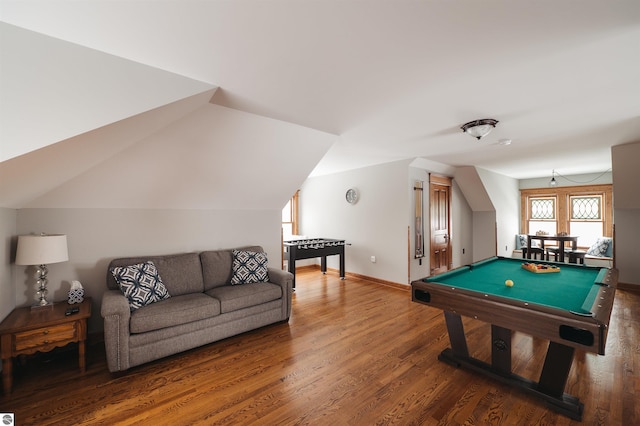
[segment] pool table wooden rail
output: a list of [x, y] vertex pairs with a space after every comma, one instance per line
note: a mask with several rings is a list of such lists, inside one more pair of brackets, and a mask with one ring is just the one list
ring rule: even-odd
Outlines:
[[447, 285], [419, 280], [412, 282], [412, 300], [450, 312], [469, 317], [502, 327], [584, 350], [604, 355], [609, 322], [617, 283], [617, 269], [608, 269], [606, 278], [602, 281], [607, 283], [600, 286], [592, 308], [592, 316], [586, 316], [559, 309], [487, 294], [480, 298], [476, 292]]

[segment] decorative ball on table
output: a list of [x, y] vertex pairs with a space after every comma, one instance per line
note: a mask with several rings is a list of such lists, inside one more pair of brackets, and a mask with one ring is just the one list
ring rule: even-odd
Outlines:
[[507, 279], [505, 282], [505, 286], [510, 287], [511, 287], [515, 284], [514, 283], [511, 279]]

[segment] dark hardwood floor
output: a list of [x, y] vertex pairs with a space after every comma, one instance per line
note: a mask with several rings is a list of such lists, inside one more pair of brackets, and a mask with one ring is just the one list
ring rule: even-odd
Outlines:
[[[581, 398], [585, 405], [583, 421], [578, 423], [545, 408], [544, 403], [519, 391], [473, 373], [438, 361], [436, 356], [449, 345], [442, 312], [410, 301], [410, 292], [351, 277], [342, 282], [332, 270], [326, 276], [313, 269], [299, 272], [290, 322], [273, 325], [114, 375], [107, 371], [103, 347], [99, 342], [89, 346], [86, 375], [78, 374], [76, 352], [68, 349], [30, 357], [16, 367], [13, 394], [0, 398], [0, 412], [14, 412], [17, 425], [139, 424], [143, 425], [252, 424], [371, 425], [375, 424], [452, 425], [494, 424], [511, 425], [640, 425], [640, 294], [618, 290], [604, 357], [578, 350], [565, 391]], [[513, 343], [513, 365], [516, 373], [537, 380], [548, 343], [516, 332]], [[490, 360], [489, 325], [465, 318], [470, 350], [475, 357]]]

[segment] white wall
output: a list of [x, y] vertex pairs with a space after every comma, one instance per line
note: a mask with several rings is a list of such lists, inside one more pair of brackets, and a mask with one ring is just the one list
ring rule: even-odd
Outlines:
[[451, 227], [452, 237], [452, 259], [453, 267], [456, 267], [469, 264], [473, 262], [473, 254], [474, 250], [473, 243], [474, 234], [473, 229], [473, 213], [456, 180], [454, 180], [452, 190], [452, 223]]
[[[352, 245], [346, 247], [346, 268], [348, 272], [360, 274], [397, 283], [408, 284], [408, 250], [407, 243], [409, 198], [408, 181], [408, 161], [400, 161], [336, 174], [308, 178], [302, 185], [300, 195], [300, 232], [309, 237], [335, 238], [344, 239]], [[344, 193], [352, 187], [357, 189], [360, 194], [360, 200], [353, 205], [346, 202]], [[328, 257], [328, 267], [338, 269], [338, 256]], [[370, 261], [370, 256], [376, 256], [376, 263]]]
[[625, 145], [613, 146], [612, 153], [614, 195], [615, 254], [615, 264], [619, 271], [619, 282], [640, 286], [640, 262], [638, 262], [638, 241], [640, 241], [640, 193], [637, 186], [640, 181], [640, 169], [637, 164], [640, 157], [640, 143], [634, 143]]
[[456, 169], [455, 178], [465, 199], [471, 210], [471, 227], [472, 237], [470, 241], [472, 245], [471, 258], [473, 262], [485, 259], [496, 255], [496, 209], [485, 185], [481, 178], [478, 168], [468, 166]]
[[638, 187], [640, 180], [640, 168], [637, 166], [640, 159], [640, 142], [636, 143], [616, 146], [612, 148], [613, 179], [615, 195], [614, 198], [614, 208], [619, 209], [640, 210], [640, 193]]
[[[300, 232], [309, 237], [345, 238], [351, 245], [346, 248], [346, 271], [401, 284], [408, 284], [413, 280], [430, 275], [429, 248], [429, 171], [421, 168], [420, 163], [405, 161], [391, 163], [363, 168], [346, 172], [309, 178], [302, 186], [300, 195], [301, 227]], [[471, 261], [473, 251], [471, 210], [455, 181], [452, 190], [452, 260], [455, 267]], [[416, 179], [425, 182], [424, 200], [425, 222], [425, 251], [427, 255], [421, 260], [415, 259], [414, 226], [414, 186]], [[360, 193], [360, 200], [354, 205], [347, 204], [344, 197], [346, 190], [351, 187], [357, 188]], [[337, 258], [328, 257], [328, 266], [338, 269]], [[436, 172], [446, 175], [447, 170], [435, 165]], [[370, 259], [371, 255], [377, 257], [374, 264]]]
[[[89, 332], [102, 330], [100, 307], [102, 295], [106, 288], [107, 265], [112, 258], [139, 255], [167, 254], [236, 247], [244, 245], [262, 245], [268, 255], [270, 266], [280, 267], [282, 258], [280, 242], [281, 210], [162, 210], [140, 209], [23, 209], [18, 212], [17, 225], [13, 230], [10, 226], [3, 228], [7, 238], [11, 235], [39, 232], [67, 234], [70, 261], [62, 263], [49, 265], [49, 292], [51, 301], [66, 300], [71, 280], [80, 280], [85, 288], [85, 295], [93, 297], [93, 311], [89, 326]], [[33, 301], [33, 275], [25, 273], [27, 267], [12, 265], [15, 270], [14, 289], [16, 306], [30, 305]], [[11, 221], [11, 212], [0, 210], [7, 220]], [[2, 307], [6, 304], [3, 293]]]
[[473, 218], [472, 225], [473, 262], [497, 255], [510, 257], [515, 245], [515, 236], [519, 231], [520, 206], [519, 185], [517, 180], [506, 176], [483, 169], [474, 167], [461, 167], [456, 170], [455, 176], [472, 211]]
[[640, 209], [615, 209], [615, 256], [614, 263], [619, 272], [619, 282], [638, 286], [640, 289], [640, 265], [638, 251], [638, 241], [640, 241]]
[[10, 264], [13, 260], [16, 241], [16, 229], [17, 211], [12, 209], [0, 208], [0, 282], [0, 320], [4, 319], [14, 308], [16, 290], [13, 284], [13, 270]]
[[486, 259], [490, 257], [496, 256], [496, 216], [495, 212], [479, 211], [474, 211], [472, 214], [472, 222], [473, 236], [472, 241], [473, 247], [472, 262], [475, 262]]
[[[495, 237], [496, 241], [495, 254], [500, 256], [511, 257], [513, 251], [515, 247], [515, 234], [519, 233], [520, 211], [520, 195], [518, 185], [518, 180], [496, 173], [481, 168], [477, 168], [478, 173], [495, 209]], [[489, 247], [483, 247], [483, 249], [489, 249]], [[490, 257], [485, 256], [479, 259]]]

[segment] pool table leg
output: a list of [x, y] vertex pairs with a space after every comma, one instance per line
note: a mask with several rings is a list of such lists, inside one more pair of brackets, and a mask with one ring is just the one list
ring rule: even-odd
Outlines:
[[511, 374], [511, 330], [494, 325], [492, 325], [492, 367], [503, 374]]
[[572, 363], [574, 352], [574, 348], [551, 341], [549, 345], [546, 357], [544, 362], [542, 372], [538, 384], [538, 391], [557, 398], [562, 398]]
[[461, 316], [452, 312], [444, 311], [445, 320], [451, 345], [451, 349], [454, 356], [463, 357], [468, 357], [469, 355], [464, 329]]
[[438, 358], [439, 360], [458, 367], [464, 367], [521, 389], [543, 399], [553, 409], [575, 420], [581, 420], [584, 406], [577, 397], [563, 393], [573, 360], [574, 348], [550, 341], [540, 378], [538, 383], [511, 372], [511, 339], [512, 331], [492, 324], [492, 354], [491, 365], [469, 356], [462, 320], [460, 315], [450, 312], [444, 311], [445, 320], [448, 330], [451, 347], [442, 351]]

